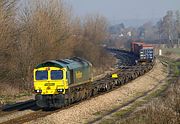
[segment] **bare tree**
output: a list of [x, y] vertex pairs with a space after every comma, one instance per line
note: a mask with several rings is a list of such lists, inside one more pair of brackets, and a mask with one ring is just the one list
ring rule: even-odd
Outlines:
[[15, 50], [16, 36], [16, 24], [14, 20], [15, 20], [15, 11], [14, 13], [16, 1], [14, 0], [9, 1], [7, 0], [0, 0], [0, 34], [0, 65], [1, 69], [0, 74], [0, 78], [3, 78], [8, 79], [5, 77], [7, 77], [12, 74], [10, 73], [13, 71], [9, 71], [15, 66], [10, 63], [7, 63], [7, 61], [13, 61], [13, 58], [12, 58], [14, 50]]
[[162, 23], [163, 30], [162, 28], [164, 36], [167, 37], [167, 38], [169, 42], [169, 44], [172, 48], [174, 44], [173, 39], [174, 41], [174, 33], [173, 35], [174, 28], [173, 13], [173, 11], [168, 11], [166, 15], [166, 16], [163, 17], [163, 25]]
[[32, 74], [33, 67], [37, 64], [45, 60], [49, 59], [53, 59], [62, 58], [66, 56], [67, 56], [65, 52], [65, 44], [66, 42], [69, 38], [71, 34], [70, 24], [71, 16], [71, 12], [70, 8], [66, 7], [62, 1], [60, 0], [33, 0], [31, 1], [27, 1], [27, 6], [24, 7], [21, 11], [21, 13], [19, 17], [20, 23], [19, 21], [20, 29], [18, 42], [18, 46], [19, 54], [17, 57], [17, 62], [20, 61], [17, 64], [20, 70], [19, 75], [21, 75], [24, 82], [28, 82], [32, 80], [31, 76]]
[[175, 28], [177, 33], [176, 38], [177, 36], [177, 43], [180, 48], [180, 12], [178, 11], [176, 11], [176, 19]]
[[91, 41], [96, 43], [94, 44], [101, 44], [103, 40], [104, 41], [105, 40], [107, 33], [107, 25], [108, 27], [107, 19], [105, 17], [98, 15], [90, 15], [86, 16], [86, 17], [84, 21], [84, 32], [83, 36], [88, 38], [88, 40], [92, 40]]
[[98, 15], [87, 15], [85, 19], [81, 24], [78, 23], [82, 28], [83, 29], [78, 31], [83, 33], [78, 36], [82, 36], [80, 37], [79, 38], [80, 42], [79, 43], [76, 47], [74, 51], [75, 55], [83, 57], [87, 59], [92, 62], [95, 67], [110, 67], [112, 64], [109, 63], [114, 63], [114, 59], [107, 59], [112, 57], [107, 55], [107, 54], [102, 47], [102, 45], [105, 41], [107, 37], [108, 34], [107, 31], [108, 24], [106, 18], [102, 16]]

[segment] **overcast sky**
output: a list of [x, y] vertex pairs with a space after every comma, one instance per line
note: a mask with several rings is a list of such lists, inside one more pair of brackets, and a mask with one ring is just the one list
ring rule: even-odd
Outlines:
[[107, 17], [110, 22], [115, 23], [116, 23], [123, 20], [138, 20], [136, 19], [145, 20], [151, 20], [158, 19], [164, 16], [165, 15], [167, 10], [180, 10], [180, 0], [65, 0], [71, 5], [72, 5], [74, 11], [76, 15], [83, 16], [87, 14], [96, 13], [102, 14], [103, 15]]

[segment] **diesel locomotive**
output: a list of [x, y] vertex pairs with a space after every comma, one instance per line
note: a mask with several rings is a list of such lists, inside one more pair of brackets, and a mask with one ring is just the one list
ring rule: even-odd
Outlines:
[[61, 60], [50, 60], [40, 64], [35, 67], [34, 72], [34, 90], [36, 94], [35, 98], [37, 106], [44, 108], [57, 107], [61, 107], [72, 103], [79, 100], [87, 98], [91, 94], [88, 94], [90, 89], [90, 85], [92, 81], [92, 64], [89, 62], [81, 58], [75, 57], [73, 58]]

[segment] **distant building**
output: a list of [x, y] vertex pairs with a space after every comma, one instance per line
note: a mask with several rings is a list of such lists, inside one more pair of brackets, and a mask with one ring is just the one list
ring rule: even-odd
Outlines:
[[120, 37], [123, 37], [124, 35], [122, 33], [118, 36]]
[[132, 35], [133, 34], [129, 31], [128, 33], [127, 31], [127, 36], [131, 37]]

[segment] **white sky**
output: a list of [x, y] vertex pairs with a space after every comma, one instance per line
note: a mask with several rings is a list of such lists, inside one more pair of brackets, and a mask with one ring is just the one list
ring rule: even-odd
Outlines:
[[180, 0], [65, 0], [68, 4], [72, 5], [74, 11], [76, 15], [83, 16], [87, 14], [96, 13], [102, 14], [102, 15], [106, 16], [109, 20], [110, 21], [129, 20], [135, 19], [148, 20], [158, 19], [164, 16], [165, 15], [167, 10], [180, 10]]

